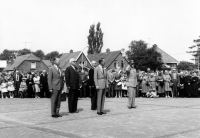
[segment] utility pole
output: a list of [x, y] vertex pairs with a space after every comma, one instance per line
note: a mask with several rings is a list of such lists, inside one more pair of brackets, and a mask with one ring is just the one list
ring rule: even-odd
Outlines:
[[26, 44], [29, 43], [33, 43], [31, 42], [20, 42], [25, 44], [25, 48], [26, 48]]

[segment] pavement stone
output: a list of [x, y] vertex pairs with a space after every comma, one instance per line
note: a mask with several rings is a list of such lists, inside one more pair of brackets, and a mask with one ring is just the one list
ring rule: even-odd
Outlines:
[[196, 98], [159, 98], [155, 99], [145, 98], [136, 98], [136, 103], [139, 107], [131, 110], [127, 108], [127, 98], [106, 98], [105, 107], [105, 111], [108, 114], [100, 116], [94, 111], [90, 110], [91, 102], [89, 98], [78, 99], [78, 107], [79, 113], [71, 114], [68, 111], [68, 107], [67, 102], [62, 102], [60, 113], [64, 116], [56, 119], [51, 117], [50, 112], [50, 99], [40, 98], [42, 99], [0, 99], [0, 138], [14, 137], [17, 138], [36, 138], [52, 138], [56, 137], [85, 138], [200, 138], [200, 99]]

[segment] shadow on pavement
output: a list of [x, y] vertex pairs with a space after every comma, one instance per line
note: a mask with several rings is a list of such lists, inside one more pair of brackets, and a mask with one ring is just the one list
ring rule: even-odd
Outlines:
[[69, 115], [69, 113], [67, 112], [60, 112], [60, 115], [65, 116]]
[[78, 108], [77, 111], [81, 112], [81, 111], [85, 110], [82, 108]]
[[111, 111], [109, 110], [104, 110], [104, 112], [108, 113], [109, 112]]

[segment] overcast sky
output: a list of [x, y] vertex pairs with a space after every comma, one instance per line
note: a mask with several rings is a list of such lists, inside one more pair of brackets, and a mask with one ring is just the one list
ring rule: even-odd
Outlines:
[[[18, 50], [23, 48], [27, 48], [33, 51], [40, 49], [47, 53], [53, 51], [57, 51], [61, 53], [68, 53], [70, 49], [77, 51], [83, 50], [87, 45], [87, 37], [89, 34], [89, 26], [101, 22], [101, 27], [104, 34], [104, 42], [103, 53], [108, 47], [112, 51], [124, 48], [128, 50], [128, 46], [132, 40], [143, 40], [151, 45], [155, 44], [181, 62], [181, 60], [191, 61], [192, 56], [191, 56], [185, 52], [189, 50], [188, 47], [194, 44], [192, 41], [200, 36], [200, 0], [0, 0], [0, 53], [5, 49], [13, 49]], [[27, 42], [25, 47], [25, 42]]]

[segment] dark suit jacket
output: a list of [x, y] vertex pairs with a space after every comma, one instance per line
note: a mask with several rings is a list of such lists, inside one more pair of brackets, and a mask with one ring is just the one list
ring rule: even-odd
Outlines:
[[89, 71], [89, 81], [88, 79], [89, 86], [95, 86], [94, 77], [94, 69], [92, 67]]
[[61, 74], [61, 76], [57, 70], [57, 69], [53, 64], [53, 66], [49, 68], [48, 78], [48, 82], [49, 90], [58, 90], [56, 91], [61, 90], [62, 90], [63, 86], [63, 80], [62, 71], [60, 68]]
[[18, 83], [21, 83], [23, 77], [21, 73], [17, 74], [19, 75], [19, 80], [17, 83], [16, 79], [16, 73], [15, 72], [13, 76], [14, 84], [15, 88], [17, 84]]
[[40, 83], [43, 85], [41, 86], [48, 85], [47, 76], [47, 74], [43, 74], [43, 72], [40, 76]]
[[78, 71], [76, 70], [71, 66], [67, 67], [67, 68], [65, 72], [65, 76], [67, 88], [68, 87], [71, 89], [79, 89], [80, 79]]

